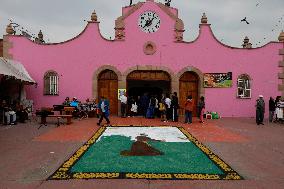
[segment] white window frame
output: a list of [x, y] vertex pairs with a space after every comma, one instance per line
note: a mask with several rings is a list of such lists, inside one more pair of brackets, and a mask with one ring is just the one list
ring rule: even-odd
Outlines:
[[[59, 93], [59, 86], [58, 88], [59, 82], [59, 78], [57, 73], [53, 71], [50, 71], [46, 73], [44, 79], [44, 95], [58, 95]], [[46, 83], [47, 82], [49, 83]]]
[[[250, 99], [251, 97], [251, 82], [248, 76], [244, 75], [242, 75], [238, 77], [237, 84], [237, 97], [241, 99]], [[245, 94], [250, 94], [247, 96], [245, 96]], [[241, 86], [241, 83], [245, 83], [243, 84], [242, 85], [244, 86]]]

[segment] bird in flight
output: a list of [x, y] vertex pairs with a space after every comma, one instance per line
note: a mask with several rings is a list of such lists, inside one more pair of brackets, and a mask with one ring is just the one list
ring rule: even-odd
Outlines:
[[242, 22], [246, 22], [246, 24], [250, 24], [249, 23], [246, 19], [246, 16], [245, 18], [240, 21]]

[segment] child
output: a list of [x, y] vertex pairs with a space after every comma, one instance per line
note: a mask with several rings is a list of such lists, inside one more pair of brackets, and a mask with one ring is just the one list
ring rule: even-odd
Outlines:
[[166, 122], [167, 122], [166, 115], [166, 110], [165, 97], [163, 94], [161, 100], [159, 104], [159, 109], [161, 117], [161, 121]]

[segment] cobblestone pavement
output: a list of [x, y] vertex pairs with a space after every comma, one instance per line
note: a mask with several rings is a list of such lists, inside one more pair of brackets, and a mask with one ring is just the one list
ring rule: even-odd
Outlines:
[[56, 120], [48, 120], [49, 124], [38, 129], [39, 124], [35, 122], [30, 122], [13, 126], [0, 126], [0, 189], [47, 189], [51, 188], [66, 189], [76, 188], [85, 189], [109, 189], [114, 188], [133, 189], [137, 188], [142, 189], [162, 189], [185, 188], [197, 189], [202, 188], [215, 189], [228, 188], [232, 189], [237, 188], [262, 189], [260, 188], [283, 189], [284, 187], [284, 124], [268, 123], [267, 121], [264, 126], [256, 126], [254, 119], [244, 118], [224, 118], [217, 120], [207, 120], [203, 125], [196, 120], [190, 125], [179, 122], [170, 122], [166, 123], [162, 122], [158, 119], [145, 119], [140, 117], [128, 118], [111, 117], [111, 124], [116, 125], [142, 125], [157, 126], [161, 125], [182, 126], [207, 146], [227, 163], [236, 171], [246, 179], [238, 181], [226, 181], [222, 180], [218, 181], [190, 180], [177, 181], [165, 180], [122, 180], [124, 179], [102, 180], [98, 179], [92, 180], [66, 180], [58, 181], [46, 179], [86, 141], [91, 137], [98, 128], [96, 118], [92, 118], [81, 120], [74, 120], [71, 125], [64, 125], [56, 126]]

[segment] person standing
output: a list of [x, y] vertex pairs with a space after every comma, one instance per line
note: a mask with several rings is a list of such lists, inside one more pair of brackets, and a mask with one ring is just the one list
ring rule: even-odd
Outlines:
[[192, 116], [193, 106], [194, 102], [191, 95], [190, 94], [187, 98], [184, 108], [185, 108], [185, 123], [187, 123], [191, 124], [192, 122]]
[[149, 106], [149, 98], [147, 94], [148, 93], [144, 93], [144, 94], [140, 99], [140, 103], [143, 116], [146, 117], [147, 110]]
[[280, 113], [280, 115], [283, 115], [283, 112], [280, 111], [283, 110], [279, 108], [279, 104], [281, 97], [282, 96], [277, 96], [275, 100], [275, 120], [276, 122], [280, 119], [278, 118]]
[[121, 96], [120, 95], [119, 99], [121, 102], [121, 117], [125, 118], [126, 117], [127, 103], [127, 96], [126, 98], [124, 91]]
[[197, 107], [198, 107], [198, 116], [200, 119], [200, 123], [204, 123], [204, 117], [203, 117], [205, 110], [205, 100], [203, 96], [202, 97], [201, 95], [200, 100]]
[[146, 115], [146, 118], [153, 119], [154, 117], [155, 105], [156, 101], [153, 95], [151, 95], [151, 96], [148, 107]]
[[108, 126], [110, 123], [109, 117], [108, 119], [110, 113], [109, 110], [109, 102], [106, 98], [102, 96], [100, 101], [98, 105], [98, 107], [100, 110], [100, 118], [98, 123], [97, 124], [99, 127], [104, 117], [106, 119]]
[[173, 119], [172, 118], [171, 103], [171, 99], [169, 98], [169, 94], [167, 94], [166, 97], [165, 101], [166, 107], [166, 120], [167, 118], [166, 122], [169, 120]]
[[264, 117], [265, 109], [265, 103], [263, 99], [263, 95], [259, 95], [259, 99], [256, 100], [256, 122], [258, 126], [259, 124], [264, 125], [263, 121]]
[[129, 103], [131, 108], [130, 109], [130, 116], [133, 117], [136, 115], [137, 115], [138, 109], [138, 107], [134, 97], [133, 96], [129, 98], [131, 99], [129, 101], [131, 102]]
[[157, 117], [155, 116], [160, 117], [159, 107], [159, 103], [157, 95], [154, 96], [155, 100], [155, 104], [154, 117]]
[[273, 98], [271, 97], [270, 96], [269, 105], [269, 122], [272, 122], [273, 120], [274, 115], [276, 106]]
[[172, 97], [172, 101], [171, 104], [172, 108], [173, 120], [174, 122], [178, 122], [178, 115], [177, 111], [179, 107], [178, 99], [177, 95], [177, 91], [176, 93], [175, 91]]
[[165, 96], [163, 93], [159, 104], [159, 109], [160, 113], [161, 121], [166, 122], [166, 107], [165, 100]]

